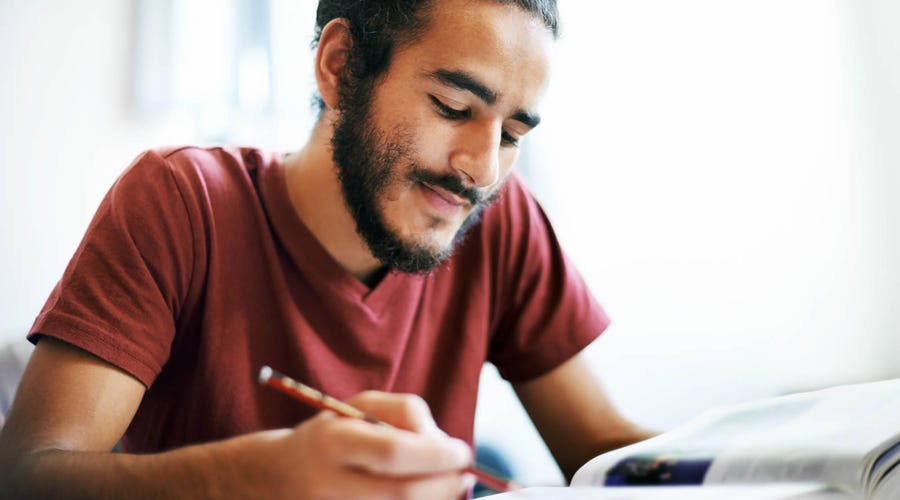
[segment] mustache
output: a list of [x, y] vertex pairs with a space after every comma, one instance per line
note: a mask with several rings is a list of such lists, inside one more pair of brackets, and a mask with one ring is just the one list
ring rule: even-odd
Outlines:
[[494, 195], [487, 191], [472, 187], [468, 187], [462, 182], [458, 176], [447, 174], [438, 174], [422, 168], [415, 167], [409, 175], [411, 181], [433, 185], [444, 189], [470, 202], [473, 207], [489, 204], [493, 200]]

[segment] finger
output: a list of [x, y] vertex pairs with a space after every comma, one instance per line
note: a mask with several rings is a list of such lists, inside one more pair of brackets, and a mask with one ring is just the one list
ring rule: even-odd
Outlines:
[[370, 474], [364, 471], [346, 469], [333, 475], [330, 487], [330, 496], [341, 498], [368, 499], [441, 499], [454, 500], [463, 496], [474, 486], [475, 478], [469, 474], [453, 473], [448, 473], [402, 478], [394, 478]]
[[432, 416], [430, 409], [424, 399], [417, 395], [409, 394], [396, 394], [374, 391], [367, 391], [350, 398], [347, 402], [368, 414], [393, 426], [415, 432], [430, 434], [444, 434], [437, 426]]
[[441, 473], [461, 470], [472, 463], [472, 450], [464, 441], [449, 437], [415, 433], [406, 430], [373, 425], [360, 419], [332, 418], [324, 421], [315, 434], [317, 445], [327, 459], [340, 466], [358, 468], [372, 473], [396, 477]]

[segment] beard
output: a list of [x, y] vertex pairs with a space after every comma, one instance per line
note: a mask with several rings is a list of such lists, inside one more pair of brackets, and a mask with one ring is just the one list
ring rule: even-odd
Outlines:
[[[497, 188], [489, 193], [478, 189], [465, 186], [458, 176], [437, 174], [418, 165], [412, 154], [412, 135], [408, 129], [397, 129], [389, 134], [376, 128], [372, 115], [372, 102], [374, 95], [374, 82], [366, 81], [344, 87], [338, 107], [340, 114], [335, 126], [331, 143], [345, 202], [356, 224], [356, 231], [362, 237], [371, 253], [385, 266], [402, 272], [424, 274], [429, 272], [446, 261], [471, 227], [477, 223], [484, 208], [496, 199]], [[412, 189], [420, 182], [440, 187], [469, 201], [473, 208], [448, 246], [436, 248], [418, 241], [404, 240], [387, 225], [380, 202], [390, 187], [405, 183]]]

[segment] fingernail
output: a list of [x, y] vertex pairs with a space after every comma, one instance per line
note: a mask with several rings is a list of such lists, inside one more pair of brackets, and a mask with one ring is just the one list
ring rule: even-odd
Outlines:
[[465, 491], [471, 490], [475, 485], [477, 480], [475, 476], [467, 473], [468, 474], [463, 474], [462, 481], [462, 490]]

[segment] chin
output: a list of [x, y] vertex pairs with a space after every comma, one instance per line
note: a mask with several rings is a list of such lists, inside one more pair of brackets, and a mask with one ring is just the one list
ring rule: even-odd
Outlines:
[[410, 238], [404, 238], [405, 243], [409, 246], [418, 248], [426, 251], [432, 254], [441, 254], [452, 250], [454, 240], [452, 236], [448, 237], [443, 234], [432, 234], [422, 235]]
[[452, 244], [456, 235], [463, 222], [456, 220], [450, 220], [429, 215], [423, 214], [394, 227], [399, 228], [391, 230], [404, 241], [425, 248], [441, 250]]

